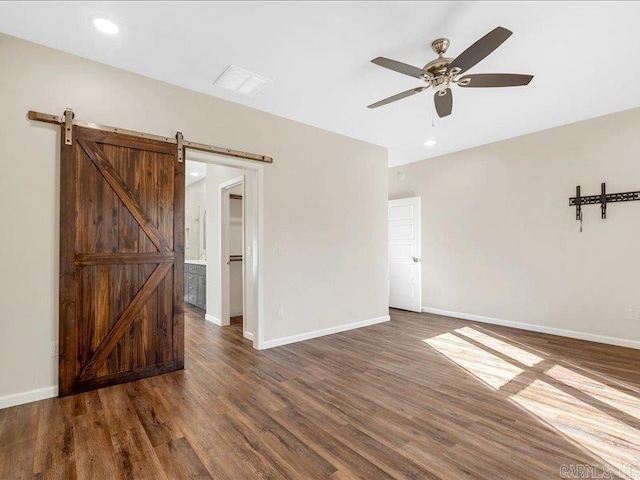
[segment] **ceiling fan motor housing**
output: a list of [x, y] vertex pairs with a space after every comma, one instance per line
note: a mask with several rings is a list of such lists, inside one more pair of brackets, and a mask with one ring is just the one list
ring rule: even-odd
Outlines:
[[431, 45], [434, 52], [438, 54], [438, 58], [431, 61], [422, 68], [432, 76], [431, 85], [438, 91], [438, 87], [445, 88], [447, 87], [447, 69], [449, 65], [453, 60], [453, 58], [443, 57], [450, 45], [450, 40], [446, 38], [440, 38], [433, 41]]
[[447, 69], [449, 65], [454, 59], [447, 57], [440, 57], [426, 64], [422, 69], [426, 71], [433, 77], [432, 81], [432, 85], [436, 86], [445, 81], [445, 77], [447, 76]]

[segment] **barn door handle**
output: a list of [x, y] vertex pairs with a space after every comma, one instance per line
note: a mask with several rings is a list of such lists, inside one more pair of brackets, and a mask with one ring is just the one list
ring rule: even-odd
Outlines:
[[420, 261], [420, 259], [416, 257], [412, 257], [413, 261], [414, 262], [416, 263]]

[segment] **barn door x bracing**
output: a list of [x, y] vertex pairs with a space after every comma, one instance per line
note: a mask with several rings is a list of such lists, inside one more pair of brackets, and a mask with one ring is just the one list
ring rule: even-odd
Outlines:
[[67, 395], [184, 368], [183, 271], [184, 163], [179, 162], [177, 145], [156, 140], [73, 126], [72, 143], [62, 142], [61, 169], [61, 215], [60, 348], [59, 381], [60, 395]]

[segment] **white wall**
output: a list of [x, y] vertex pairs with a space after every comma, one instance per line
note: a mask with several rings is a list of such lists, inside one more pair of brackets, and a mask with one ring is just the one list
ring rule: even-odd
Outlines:
[[[0, 136], [2, 171], [0, 178], [0, 251], [3, 255], [0, 276], [0, 399], [15, 393], [12, 403], [49, 394], [57, 383], [57, 360], [49, 355], [49, 343], [57, 338], [58, 286], [59, 128], [26, 120], [29, 109], [58, 114], [71, 106], [79, 119], [170, 136], [180, 129], [189, 140], [239, 149], [274, 156], [275, 162], [264, 170], [264, 288], [265, 341], [321, 330], [333, 329], [387, 315], [386, 209], [387, 189], [387, 153], [385, 149], [262, 112], [2, 35], [0, 39]], [[23, 392], [46, 389], [28, 396]]]
[[[635, 109], [390, 169], [390, 198], [422, 196], [422, 239], [423, 307], [585, 333], [587, 338], [640, 346], [640, 321], [623, 320], [625, 308], [640, 311], [640, 202], [609, 204], [607, 220], [600, 220], [600, 206], [584, 206], [584, 231], [580, 234], [574, 208], [568, 207], [568, 198], [575, 195], [575, 185], [582, 185], [582, 195], [599, 194], [601, 182], [606, 182], [610, 193], [640, 190], [640, 109]], [[397, 177], [400, 171], [406, 175], [403, 182]]]

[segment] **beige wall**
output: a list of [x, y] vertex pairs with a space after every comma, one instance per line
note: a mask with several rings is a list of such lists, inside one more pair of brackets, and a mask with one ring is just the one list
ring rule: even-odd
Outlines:
[[171, 136], [180, 129], [189, 140], [271, 155], [276, 162], [264, 170], [264, 305], [266, 341], [387, 316], [386, 213], [387, 185], [387, 153], [385, 149], [222, 100], [176, 87], [3, 35], [0, 39], [0, 129], [2, 173], [0, 177], [0, 211], [2, 266], [0, 274], [0, 397], [54, 386], [57, 382], [57, 360], [49, 355], [49, 343], [57, 338], [58, 284], [58, 258], [59, 130], [53, 126], [27, 121], [26, 112], [30, 109], [59, 114], [71, 106], [79, 119]]
[[[584, 231], [580, 234], [574, 208], [568, 207], [568, 197], [574, 196], [576, 185], [581, 185], [583, 194], [598, 194], [603, 181], [611, 193], [640, 190], [640, 109], [635, 109], [391, 169], [389, 175], [391, 199], [413, 196], [422, 196], [422, 303], [425, 307], [583, 333], [585, 338], [612, 337], [626, 341], [640, 341], [640, 321], [624, 320], [624, 309], [640, 310], [640, 202], [609, 204], [607, 220], [600, 220], [600, 206], [584, 206]], [[397, 177], [400, 171], [406, 175], [403, 182]]]

